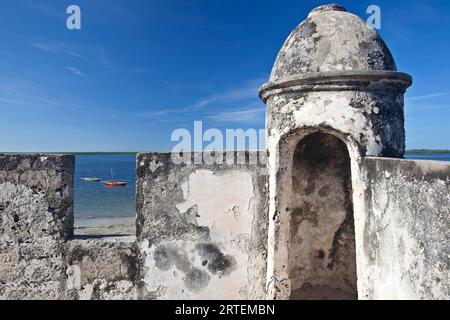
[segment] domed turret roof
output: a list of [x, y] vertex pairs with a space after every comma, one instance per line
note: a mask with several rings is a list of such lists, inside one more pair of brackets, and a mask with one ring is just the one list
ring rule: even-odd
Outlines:
[[301, 75], [309, 73], [346, 70], [363, 71], [397, 71], [396, 66], [393, 58], [385, 43], [374, 29], [356, 15], [347, 12], [342, 6], [334, 4], [320, 6], [314, 9], [309, 13], [308, 18], [298, 25], [288, 37], [279, 53], [272, 70], [270, 81], [277, 81], [287, 77]]

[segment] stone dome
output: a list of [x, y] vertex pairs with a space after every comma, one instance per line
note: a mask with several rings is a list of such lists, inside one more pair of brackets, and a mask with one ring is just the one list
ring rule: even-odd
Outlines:
[[397, 71], [396, 66], [393, 58], [388, 48], [375, 29], [368, 25], [359, 17], [346, 11], [343, 7], [337, 4], [330, 4], [318, 7], [312, 10], [304, 21], [298, 25], [288, 37], [279, 53], [272, 70], [270, 78], [271, 82], [280, 80], [287, 77], [303, 75], [309, 73], [347, 70], [362, 71]]

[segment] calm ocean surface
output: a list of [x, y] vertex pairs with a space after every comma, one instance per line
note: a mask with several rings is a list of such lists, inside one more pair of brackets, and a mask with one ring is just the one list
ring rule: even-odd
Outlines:
[[[76, 169], [74, 185], [75, 193], [75, 217], [80, 219], [93, 218], [130, 217], [135, 217], [135, 155], [117, 155], [100, 154], [96, 155], [76, 155]], [[85, 182], [81, 181], [81, 177], [95, 177], [104, 180], [118, 180], [127, 182], [127, 187], [122, 187], [110, 188], [103, 186], [102, 182]], [[431, 160], [450, 161], [450, 153], [444, 154], [409, 154], [405, 156], [408, 159], [418, 159]]]
[[[136, 156], [133, 154], [119, 155], [97, 154], [99, 155], [76, 155], [76, 163], [74, 187], [75, 197], [75, 218], [98, 218], [121, 217], [130, 217], [135, 216], [135, 178]], [[103, 180], [110, 180], [123, 181], [127, 182], [127, 186], [123, 187], [105, 187], [102, 182], [85, 182], [80, 180], [84, 177], [92, 177], [99, 178]]]
[[426, 154], [406, 154], [405, 157], [406, 159], [423, 160], [430, 160], [445, 161], [449, 161], [450, 163], [450, 153], [430, 153]]

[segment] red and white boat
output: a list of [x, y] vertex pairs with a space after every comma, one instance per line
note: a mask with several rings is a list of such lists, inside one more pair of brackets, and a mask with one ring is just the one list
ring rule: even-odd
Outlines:
[[118, 181], [104, 181], [103, 184], [108, 187], [123, 187], [127, 185], [127, 183], [126, 182]]

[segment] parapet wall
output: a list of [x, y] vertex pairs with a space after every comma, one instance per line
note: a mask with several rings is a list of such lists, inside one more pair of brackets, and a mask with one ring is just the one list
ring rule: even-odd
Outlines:
[[[74, 156], [34, 155], [0, 156], [0, 299], [261, 299], [266, 297], [268, 220], [267, 175], [264, 154], [244, 153], [246, 161], [218, 164], [173, 163], [170, 153], [152, 153], [137, 155], [137, 237], [73, 237], [73, 190]], [[361, 267], [357, 273], [358, 299], [450, 299], [448, 228], [450, 224], [450, 164], [431, 161], [415, 161], [381, 158], [366, 158], [361, 161], [365, 186], [365, 222], [363, 242], [363, 255], [355, 257]]]
[[[155, 154], [139, 154], [137, 158], [137, 233], [143, 264], [141, 271], [142, 287], [141, 298], [164, 299], [251, 299], [264, 298], [264, 291], [266, 272], [267, 212], [266, 183], [267, 179], [264, 161], [250, 164], [249, 155], [254, 157], [256, 153], [240, 153], [248, 158], [242, 164], [238, 164], [238, 153], [232, 164], [174, 164], [169, 153]], [[194, 162], [194, 153], [190, 158]]]
[[65, 267], [63, 261], [63, 241], [73, 233], [73, 187], [74, 157], [63, 155], [22, 155], [12, 156], [0, 155], [0, 298], [17, 299], [51, 299], [60, 298], [64, 287]]
[[98, 237], [75, 239], [71, 239], [65, 243], [63, 256], [65, 267], [64, 289], [61, 293], [64, 299], [83, 300], [132, 300], [137, 299], [137, 285], [139, 282], [137, 269], [140, 264], [138, 258], [139, 254], [136, 249], [135, 237], [130, 236], [122, 237], [110, 237], [98, 236]]
[[359, 272], [358, 284], [363, 286], [364, 295], [361, 299], [450, 299], [450, 258], [449, 237], [450, 215], [450, 164], [436, 161], [417, 161], [381, 158], [364, 158], [364, 173], [367, 179], [366, 202], [366, 216], [364, 251], [368, 262], [365, 269]]
[[265, 162], [252, 162], [248, 157], [257, 157], [257, 153], [238, 153], [233, 160], [246, 159], [242, 164], [216, 164], [212, 165], [174, 164], [170, 154], [139, 154], [137, 160], [137, 237], [73, 237], [73, 190], [74, 156], [30, 155], [0, 156], [0, 299], [126, 299], [263, 298], [265, 281], [267, 224], [266, 219], [266, 185]]

